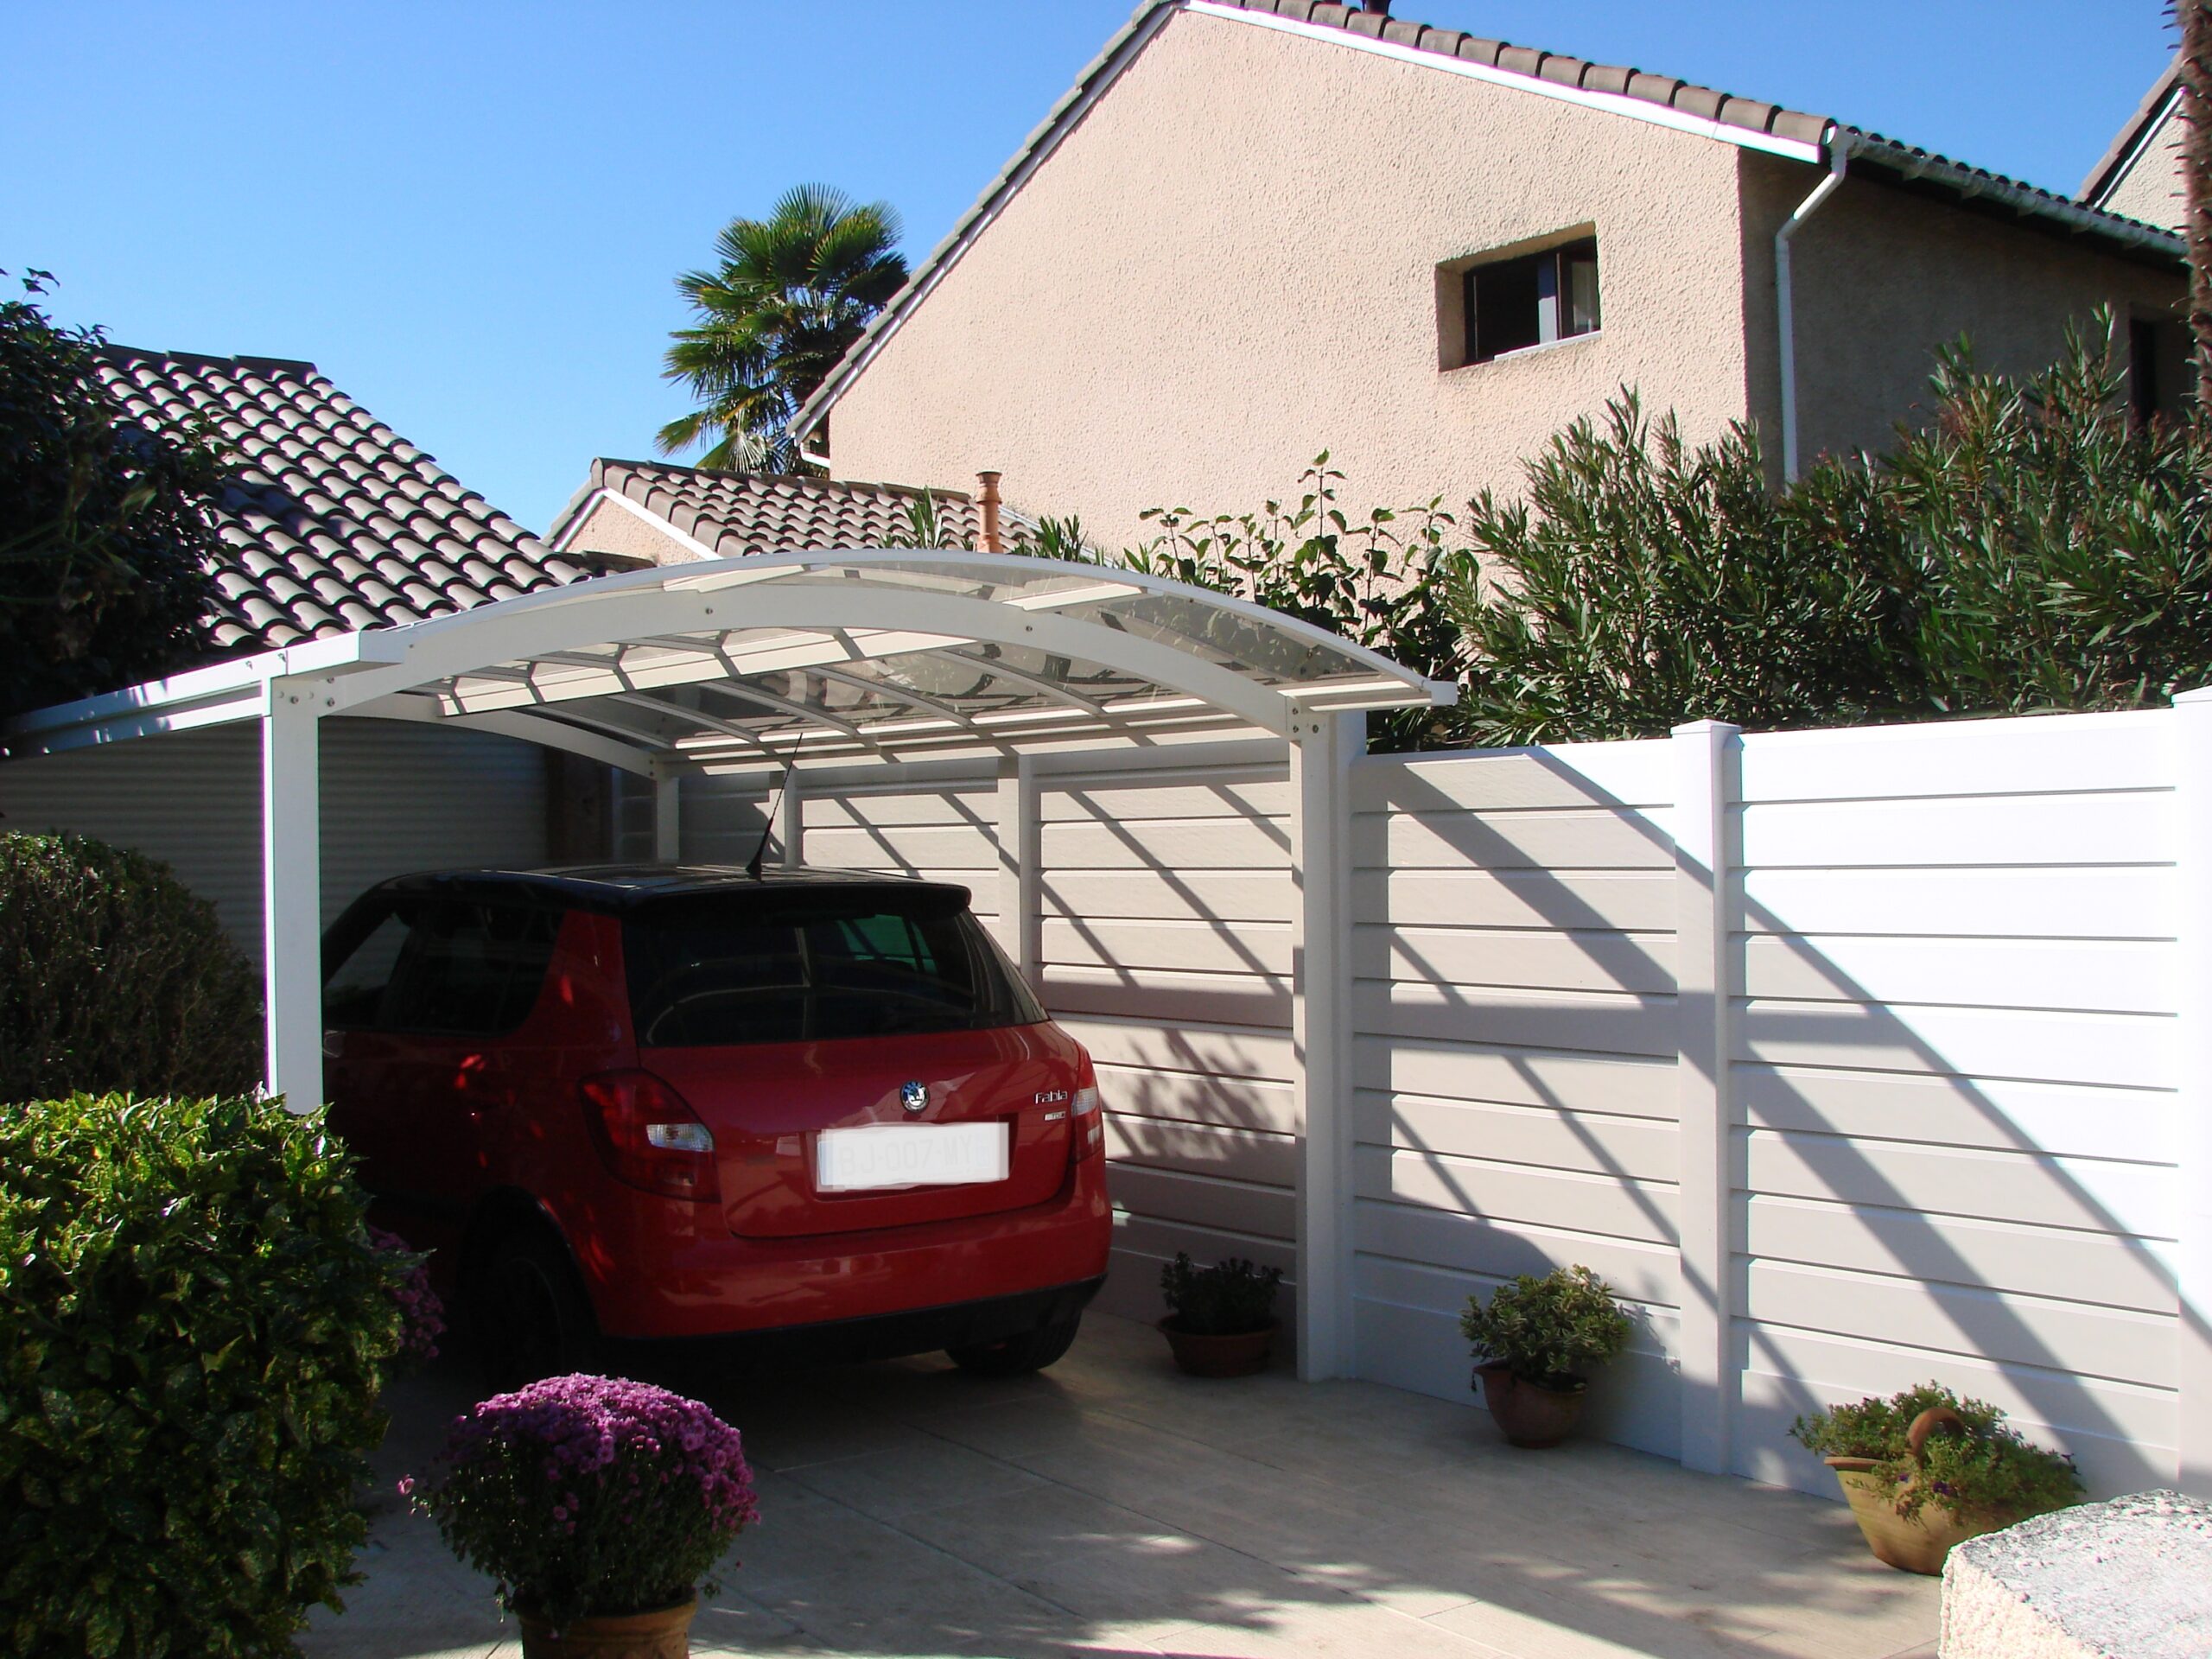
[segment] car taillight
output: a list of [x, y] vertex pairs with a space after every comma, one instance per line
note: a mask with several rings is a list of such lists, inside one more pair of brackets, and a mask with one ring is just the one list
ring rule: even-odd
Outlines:
[[1103, 1122], [1100, 1093], [1094, 1082], [1076, 1090], [1071, 1101], [1071, 1161], [1077, 1161], [1103, 1154]]
[[719, 1199], [712, 1134], [673, 1088], [651, 1072], [632, 1070], [602, 1073], [586, 1078], [581, 1085], [588, 1129], [610, 1174], [628, 1185], [667, 1197], [702, 1201]]

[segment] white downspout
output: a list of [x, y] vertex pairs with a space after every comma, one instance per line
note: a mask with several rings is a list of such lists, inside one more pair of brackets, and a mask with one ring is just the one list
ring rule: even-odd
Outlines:
[[1847, 135], [1836, 130], [1828, 143], [1829, 172], [1783, 223], [1775, 236], [1776, 280], [1778, 316], [1783, 469], [1786, 481], [1794, 481], [1800, 476], [1800, 465], [1790, 239], [1843, 181], [1853, 147]]

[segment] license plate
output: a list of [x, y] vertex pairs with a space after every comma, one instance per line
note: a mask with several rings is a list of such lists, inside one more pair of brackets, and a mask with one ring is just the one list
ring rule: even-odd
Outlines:
[[980, 1184], [1005, 1180], [1009, 1175], [1009, 1129], [1003, 1122], [957, 1124], [882, 1125], [822, 1131], [816, 1139], [817, 1190], [830, 1192], [906, 1187]]

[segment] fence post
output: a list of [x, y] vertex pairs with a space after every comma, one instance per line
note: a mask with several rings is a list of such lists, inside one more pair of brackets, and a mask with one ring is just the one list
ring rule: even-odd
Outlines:
[[1733, 950], [1730, 874], [1735, 859], [1729, 809], [1740, 794], [1740, 728], [1707, 720], [1674, 728], [1675, 790], [1674, 817], [1677, 916], [1677, 1027], [1679, 1322], [1681, 1462], [1688, 1468], [1723, 1473], [1730, 1469], [1740, 1373], [1733, 1363], [1730, 1217], [1732, 1109], [1729, 1096]]
[[1033, 758], [1022, 754], [999, 764], [996, 840], [998, 874], [996, 940], [1036, 990], [1041, 957], [1040, 845], [1038, 781]]
[[1293, 1038], [1301, 1136], [1297, 1216], [1298, 1371], [1304, 1381], [1357, 1374], [1358, 1364], [1354, 1331], [1354, 1131], [1351, 1084], [1351, 988], [1350, 900], [1351, 764], [1364, 745], [1365, 715], [1300, 713], [1293, 723], [1289, 752], [1293, 806], [1293, 868], [1299, 894], [1294, 914]]
[[2178, 915], [2180, 1040], [2177, 1105], [2182, 1122], [2175, 1179], [2180, 1198], [2177, 1280], [2178, 1312], [2177, 1485], [2192, 1495], [2212, 1499], [2212, 688], [2176, 696]]
[[786, 767], [777, 798], [777, 819], [776, 834], [781, 866], [790, 870], [804, 868], [804, 788], [802, 773], [793, 766]]
[[672, 863], [680, 859], [680, 771], [673, 763], [656, 759], [652, 773], [653, 830], [653, 861]]

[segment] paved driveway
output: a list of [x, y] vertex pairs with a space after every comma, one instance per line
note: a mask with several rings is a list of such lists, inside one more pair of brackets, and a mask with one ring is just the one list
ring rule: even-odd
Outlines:
[[[1503, 1447], [1481, 1410], [1363, 1383], [1301, 1384], [1284, 1372], [1235, 1382], [1196, 1382], [1172, 1370], [1156, 1332], [1128, 1321], [1093, 1315], [1071, 1356], [1040, 1377], [982, 1382], [931, 1358], [731, 1385], [709, 1395], [743, 1433], [757, 1473], [763, 1524], [741, 1538], [724, 1593], [695, 1625], [694, 1654], [920, 1656], [1116, 1654], [1322, 1659], [1578, 1659], [1627, 1654], [1864, 1659], [1935, 1651], [1936, 1585], [1874, 1564], [1842, 1508], [1594, 1443], [1535, 1454]], [[390, 1503], [381, 1515], [347, 1613], [320, 1616], [302, 1644], [314, 1659], [397, 1659], [519, 1653], [481, 1581], [451, 1561], [431, 1527]], [[386, 1480], [425, 1465], [448, 1417], [472, 1397], [458, 1367], [410, 1383], [380, 1468]]]

